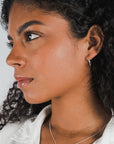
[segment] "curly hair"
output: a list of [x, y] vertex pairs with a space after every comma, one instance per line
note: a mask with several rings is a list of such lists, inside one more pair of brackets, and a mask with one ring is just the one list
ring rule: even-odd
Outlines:
[[[77, 37], [78, 38], [83, 38], [87, 35], [88, 31], [92, 25], [96, 25], [100, 26], [103, 32], [104, 36], [104, 42], [102, 48], [102, 49], [98, 55], [92, 60], [91, 69], [92, 83], [92, 87], [96, 95], [102, 103], [106, 109], [114, 109], [114, 55], [114, 0], [101, 0], [103, 1], [97, 0], [43, 0], [8, 0], [4, 0], [2, 4], [2, 15], [1, 13], [2, 22], [5, 26], [5, 28], [9, 28], [8, 27], [9, 16], [10, 10], [14, 2], [25, 4], [25, 6], [29, 4], [30, 5], [32, 4], [33, 7], [37, 7], [47, 12], [51, 12], [53, 11], [59, 14], [70, 23], [71, 33], [72, 31], [73, 36]], [[12, 122], [21, 121], [32, 117], [38, 114], [42, 108], [51, 103], [51, 101], [41, 104], [35, 104], [37, 105], [27, 103], [24, 99], [23, 93], [22, 93], [20, 89], [17, 88], [16, 83], [14, 83], [13, 88], [9, 89], [9, 90], [7, 98], [4, 102], [2, 110], [0, 116], [0, 129], [2, 129], [8, 122]]]

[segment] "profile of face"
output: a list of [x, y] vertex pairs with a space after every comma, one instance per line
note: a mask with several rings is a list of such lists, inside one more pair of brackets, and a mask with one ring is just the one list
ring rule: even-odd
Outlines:
[[31, 8], [31, 12], [28, 7], [26, 8], [18, 3], [14, 3], [12, 7], [9, 15], [8, 34], [8, 38], [12, 47], [11, 51], [8, 57], [7, 56], [7, 61], [8, 65], [13, 66], [15, 71], [14, 75], [18, 83], [19, 88], [23, 91], [26, 101], [30, 103], [40, 103], [48, 101], [48, 100], [62, 96], [79, 88], [83, 83], [83, 81], [88, 80], [89, 74], [89, 67], [87, 61], [88, 49], [88, 43], [86, 38], [80, 39], [73, 37], [71, 32], [69, 22], [62, 17], [58, 14], [53, 12], [47, 13], [43, 12], [43, 10], [36, 8]]

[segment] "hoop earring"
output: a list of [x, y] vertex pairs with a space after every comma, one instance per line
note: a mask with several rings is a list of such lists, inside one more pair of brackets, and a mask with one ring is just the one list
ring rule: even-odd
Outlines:
[[88, 57], [88, 63], [91, 68], [91, 61]]

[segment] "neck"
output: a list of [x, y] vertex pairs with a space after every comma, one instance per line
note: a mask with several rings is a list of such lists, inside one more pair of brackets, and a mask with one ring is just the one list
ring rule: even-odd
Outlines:
[[81, 86], [81, 88], [73, 89], [61, 96], [52, 100], [52, 110], [51, 123], [53, 130], [54, 130], [62, 136], [69, 136], [70, 138], [77, 135], [84, 134], [88, 135], [97, 131], [100, 129], [109, 121], [110, 117], [110, 116], [103, 107], [96, 96], [86, 88]]

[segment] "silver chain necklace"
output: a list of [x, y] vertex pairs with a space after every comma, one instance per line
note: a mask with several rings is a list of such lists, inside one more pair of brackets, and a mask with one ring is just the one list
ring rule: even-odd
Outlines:
[[[74, 144], [80, 144], [84, 142], [97, 135], [107, 126], [105, 125], [101, 130], [94, 134], [76, 143]], [[56, 141], [52, 132], [52, 128], [51, 127], [50, 120], [49, 123], [49, 128], [50, 134], [53, 140], [54, 144], [56, 144]]]

